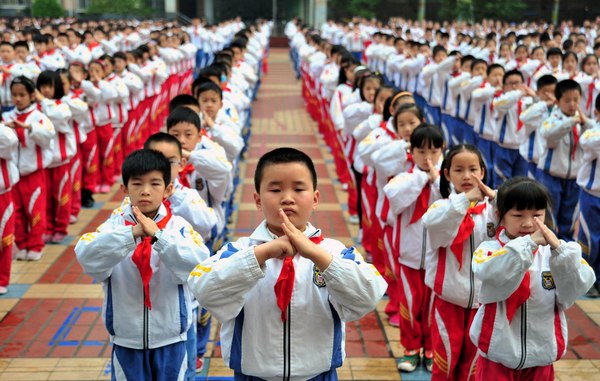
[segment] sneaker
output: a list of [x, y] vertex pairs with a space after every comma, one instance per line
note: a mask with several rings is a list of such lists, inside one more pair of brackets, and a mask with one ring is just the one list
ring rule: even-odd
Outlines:
[[600, 292], [596, 286], [595, 283], [587, 292], [585, 295], [586, 297], [591, 298], [596, 298], [600, 297]]
[[47, 243], [51, 242], [52, 236], [52, 234], [46, 233], [44, 233], [42, 239], [43, 237], [43, 242], [46, 243]]
[[106, 184], [104, 184], [99, 187], [99, 193], [101, 193], [105, 194], [110, 192], [111, 190], [111, 186]]
[[8, 292], [8, 288], [4, 286], [0, 286], [0, 295], [3, 295], [7, 293]]
[[92, 191], [83, 188], [81, 192], [81, 197], [82, 199], [81, 203], [83, 208], [90, 208], [94, 207], [94, 200], [92, 195], [93, 195]]
[[27, 250], [24, 249], [22, 250], [17, 249], [15, 253], [15, 259], [20, 260], [27, 260]]
[[426, 369], [428, 372], [432, 372], [433, 362], [433, 352], [431, 351], [425, 351], [425, 353], [424, 360]]
[[26, 259], [29, 261], [38, 261], [42, 258], [43, 254], [42, 252], [33, 251], [29, 251], [28, 250]]
[[196, 373], [201, 373], [203, 369], [204, 365], [204, 357], [198, 357], [196, 360]]
[[395, 313], [397, 314], [390, 315], [388, 323], [389, 321], [390, 326], [397, 327], [399, 327], [400, 317], [399, 313]]
[[78, 220], [77, 216], [73, 215], [70, 215], [69, 220], [69, 224], [75, 224]]
[[50, 241], [52, 243], [60, 243], [66, 238], [66, 234], [58, 233], [54, 233]]
[[419, 363], [420, 359], [419, 350], [413, 351], [407, 351], [402, 358], [400, 358], [397, 366], [400, 371], [407, 372], [411, 372], [415, 371]]
[[342, 183], [342, 188], [345, 192], [346, 191], [349, 189], [349, 185], [346, 183]]
[[363, 233], [362, 229], [359, 229], [358, 232], [357, 236], [357, 240], [358, 242], [362, 242]]
[[353, 225], [358, 225], [360, 221], [357, 215], [351, 215], [349, 218], [349, 223]]

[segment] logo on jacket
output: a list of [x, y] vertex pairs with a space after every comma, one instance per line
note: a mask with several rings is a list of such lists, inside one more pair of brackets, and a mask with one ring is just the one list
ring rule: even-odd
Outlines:
[[326, 284], [325, 280], [320, 271], [315, 264], [313, 267], [313, 282], [317, 287], [321, 288], [326, 286]]
[[547, 290], [551, 290], [556, 288], [554, 280], [552, 275], [550, 271], [543, 271], [541, 275], [542, 275], [542, 287]]

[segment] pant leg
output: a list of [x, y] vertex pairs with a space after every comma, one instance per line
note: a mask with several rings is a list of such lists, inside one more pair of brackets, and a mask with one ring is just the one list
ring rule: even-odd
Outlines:
[[176, 343], [153, 349], [148, 350], [150, 355], [150, 362], [152, 378], [153, 381], [184, 381], [187, 368], [187, 359], [186, 344], [184, 340]]
[[39, 170], [25, 176], [22, 176], [13, 189], [15, 192], [20, 194], [20, 200], [21, 204], [19, 206], [22, 210], [22, 215], [15, 221], [20, 224], [14, 226], [18, 234], [17, 239], [19, 249], [24, 249], [30, 251], [40, 252], [44, 249], [43, 235], [46, 230], [46, 189], [45, 170]]
[[421, 270], [413, 269], [407, 266], [400, 264], [400, 293], [399, 297], [400, 303], [400, 340], [403, 347], [407, 350], [431, 349], [431, 347], [425, 345], [429, 338], [430, 327], [429, 326], [429, 315], [428, 311], [430, 303], [431, 292], [424, 282], [425, 271]]
[[547, 188], [550, 194], [552, 201], [553, 206], [552, 209], [552, 214], [553, 224], [556, 229], [557, 226], [559, 208], [561, 204], [562, 194], [562, 187], [560, 179], [556, 178], [543, 170], [538, 171], [539, 178], [538, 180]]
[[362, 189], [362, 174], [359, 172], [351, 165], [351, 170], [354, 177], [354, 183], [355, 187], [349, 187], [349, 194], [348, 203], [354, 205], [359, 219], [359, 227], [362, 227], [363, 214], [362, 199], [361, 195]]
[[448, 147], [452, 147], [457, 144], [456, 143], [453, 138], [453, 130], [452, 125], [451, 118], [448, 114], [442, 113], [441, 114], [440, 123], [435, 125], [437, 125], [441, 126], [444, 136], [445, 140], [447, 143]]
[[600, 216], [600, 198], [594, 196], [582, 189], [580, 196], [580, 213], [579, 217], [580, 225], [578, 237], [578, 242], [582, 247], [583, 256], [594, 270], [596, 275], [596, 285], [600, 287], [600, 219], [597, 217]]
[[27, 249], [26, 245], [29, 228], [27, 224], [26, 210], [26, 206], [22, 189], [26, 187], [19, 181], [12, 187], [11, 194], [13, 200], [14, 210], [14, 239], [13, 244], [15, 244], [19, 250], [25, 250]]
[[55, 172], [54, 168], [47, 168], [46, 171], [45, 182], [45, 186], [47, 190], [46, 195], [46, 206], [45, 210], [46, 216], [46, 223], [45, 234], [52, 235], [54, 232], [54, 224], [57, 207], [55, 204], [56, 195], [58, 192], [58, 186], [57, 182], [55, 178]]
[[114, 160], [113, 169], [112, 167], [113, 177], [121, 173], [121, 169], [124, 158], [123, 137], [123, 128], [114, 128], [113, 131], [113, 135], [114, 143], [113, 148]]
[[83, 188], [93, 192], [99, 181], [99, 165], [98, 142], [98, 137], [95, 129], [93, 129], [88, 133], [86, 141], [81, 144], [82, 166], [83, 167], [82, 184]]
[[[52, 192], [52, 205], [54, 209], [53, 214], [54, 219], [53, 224], [53, 233], [67, 234], [71, 209], [71, 197], [72, 183], [69, 170], [69, 163], [51, 169], [52, 170], [54, 182]], [[47, 190], [50, 194], [50, 189]]]
[[15, 207], [12, 198], [12, 191], [7, 191], [7, 192], [0, 194], [0, 286], [7, 287], [10, 282], [10, 275], [12, 260], [12, 247], [14, 239], [15, 225]]
[[100, 184], [105, 185], [111, 185], [113, 181], [113, 175], [112, 170], [114, 162], [113, 147], [113, 129], [110, 123], [103, 126], [96, 126], [95, 129], [98, 139], [99, 167], [100, 171], [99, 176]]
[[453, 142], [457, 145], [463, 143], [464, 139], [464, 129], [463, 122], [462, 120], [455, 117], [450, 117], [450, 121], [452, 126], [451, 129]]
[[548, 365], [517, 370], [511, 369], [501, 364], [492, 361], [480, 356], [477, 362], [477, 372], [475, 380], [480, 381], [486, 381], [490, 380], [499, 381], [528, 381], [532, 380], [539, 381], [554, 381], [554, 373], [553, 364]]
[[456, 373], [456, 380], [462, 380], [471, 381], [475, 379], [476, 371], [477, 370], [478, 350], [471, 340], [469, 334], [471, 326], [477, 311], [477, 309], [464, 309], [463, 321], [464, 327], [463, 343]]
[[580, 193], [580, 188], [577, 184], [575, 179], [567, 180], [562, 178], [560, 181], [562, 188], [561, 202], [559, 208], [557, 216], [557, 223], [559, 235], [559, 238], [568, 241], [572, 241], [573, 239], [576, 212], [577, 212]]
[[207, 343], [208, 343], [210, 336], [211, 325], [212, 319], [208, 311], [203, 308], [199, 311], [200, 315], [199, 320], [197, 324], [197, 332], [196, 336], [197, 340], [196, 345], [196, 354], [199, 358], [204, 356], [206, 352]]
[[499, 187], [503, 182], [513, 177], [513, 164], [510, 150], [502, 147], [498, 146], [494, 156], [493, 169], [492, 174], [495, 187]]
[[193, 309], [192, 314], [193, 318], [190, 327], [187, 332], [186, 348], [187, 356], [187, 363], [186, 380], [192, 381], [195, 380], [196, 370], [196, 358], [197, 360], [196, 351], [196, 344], [197, 340], [196, 336], [197, 332], [196, 326], [197, 319], [198, 307]]
[[70, 174], [72, 186], [71, 189], [71, 209], [70, 214], [77, 217], [80, 211], [81, 207], [81, 196], [82, 174], [82, 161], [81, 150], [78, 150], [76, 154], [73, 158], [70, 163]]

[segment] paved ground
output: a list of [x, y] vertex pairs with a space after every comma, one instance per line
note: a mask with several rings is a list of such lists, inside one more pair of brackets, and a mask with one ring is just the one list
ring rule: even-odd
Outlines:
[[[48, 245], [40, 262], [14, 262], [9, 294], [0, 297], [0, 380], [110, 380], [110, 344], [100, 316], [102, 297], [101, 287], [83, 273], [74, 256], [74, 245], [81, 234], [95, 229], [120, 202], [122, 196], [115, 185], [112, 193], [99, 197], [96, 208], [82, 211], [79, 222], [69, 228], [69, 237], [63, 245]], [[237, 194], [237, 210], [230, 228], [235, 237], [248, 235], [262, 218], [256, 213], [252, 198], [254, 169], [260, 155], [276, 147], [291, 146], [304, 150], [313, 158], [318, 172], [321, 202], [313, 218], [326, 235], [352, 246], [356, 227], [347, 224], [346, 195], [337, 181], [332, 158], [304, 108], [299, 81], [295, 80], [286, 50], [273, 49], [271, 53], [269, 72], [265, 77], [257, 100], [254, 105], [251, 147], [241, 168], [242, 183]], [[358, 322], [347, 324], [346, 343], [347, 358], [339, 373], [340, 380], [429, 380], [428, 374], [421, 369], [411, 375], [401, 374], [396, 370], [396, 359], [402, 355], [398, 329], [389, 326], [382, 311], [386, 302], [381, 302], [379, 308]], [[569, 350], [566, 358], [556, 364], [557, 380], [600, 380], [600, 300], [580, 300], [569, 312]], [[232, 373], [225, 367], [221, 358], [217, 332], [215, 327], [208, 353], [210, 357], [204, 371], [196, 380], [231, 380]]]

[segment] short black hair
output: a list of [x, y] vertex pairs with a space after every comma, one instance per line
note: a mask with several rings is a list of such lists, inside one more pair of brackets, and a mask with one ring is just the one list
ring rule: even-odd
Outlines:
[[496, 199], [498, 212], [499, 216], [498, 221], [500, 222], [504, 216], [510, 209], [515, 208], [518, 210], [546, 210], [546, 220], [543, 222], [551, 227], [552, 221], [552, 199], [547, 189], [544, 185], [533, 179], [522, 176], [518, 176], [507, 180], [499, 187]]
[[115, 53], [114, 52], [113, 58], [115, 59], [119, 59], [123, 60], [127, 62], [127, 57], [125, 53], [120, 51]]
[[174, 126], [180, 123], [188, 123], [193, 124], [200, 132], [201, 128], [201, 123], [199, 115], [194, 111], [188, 107], [181, 106], [174, 109], [169, 115], [167, 119], [167, 132]]
[[553, 47], [553, 48], [548, 49], [548, 50], [546, 53], [546, 57], [547, 59], [551, 57], [552, 56], [559, 56], [562, 58], [563, 53], [562, 52], [560, 48]]
[[490, 65], [487, 68], [486, 75], [489, 76], [493, 70], [498, 69], [498, 68], [503, 70], [504, 73], [505, 71], [505, 70], [504, 66], [500, 64], [495, 63]]
[[259, 159], [254, 176], [254, 181], [255, 189], [257, 193], [260, 191], [260, 187], [265, 169], [269, 166], [278, 164], [295, 163], [300, 163], [305, 165], [310, 172], [313, 184], [313, 190], [316, 190], [317, 184], [317, 176], [313, 161], [311, 159], [308, 155], [303, 152], [293, 148], [287, 147], [281, 147], [283, 148], [278, 148], [266, 153]]
[[26, 41], [16, 41], [13, 46], [14, 46], [15, 50], [18, 47], [24, 47], [28, 52], [29, 50], [29, 46]]
[[558, 82], [556, 78], [552, 75], [547, 74], [540, 77], [537, 82], [537, 89], [540, 89], [546, 86], [550, 85], [554, 85]]
[[39, 91], [42, 86], [49, 85], [53, 87], [54, 91], [54, 95], [53, 99], [61, 99], [64, 95], [64, 88], [62, 80], [59, 73], [55, 71], [50, 71], [46, 70], [41, 72], [37, 79], [36, 87]]
[[443, 148], [445, 144], [444, 139], [443, 133], [440, 127], [425, 123], [422, 123], [414, 129], [412, 133], [410, 138], [410, 142], [412, 149], [423, 148]]
[[600, 96], [597, 96], [595, 100], [595, 110], [599, 112], [600, 112]]
[[5, 46], [3, 45], [9, 46], [14, 49], [14, 45], [11, 43], [7, 41], [0, 41], [0, 46]]
[[565, 92], [575, 90], [579, 92], [579, 94], [582, 94], [582, 90], [580, 84], [574, 80], [570, 79], [566, 79], [561, 81], [557, 83], [557, 85], [555, 89], [555, 96], [556, 100], [560, 100], [565, 93]]
[[169, 110], [172, 111], [181, 106], [192, 106], [199, 107], [199, 104], [197, 99], [191, 95], [189, 94], [180, 94], [176, 96], [169, 102]]
[[152, 149], [151, 146], [156, 143], [167, 143], [172, 144], [176, 146], [180, 157], [182, 157], [182, 146], [179, 140], [172, 135], [164, 132], [157, 132], [149, 137], [144, 144], [144, 149]]
[[34, 93], [36, 88], [34, 82], [30, 79], [26, 77], [21, 75], [14, 78], [10, 85], [10, 89], [12, 90], [13, 86], [17, 84], [22, 84], [26, 89], [26, 90], [29, 94], [33, 94]]
[[142, 176], [156, 170], [161, 173], [166, 187], [171, 181], [171, 166], [168, 159], [161, 153], [157, 151], [146, 149], [141, 149], [133, 152], [126, 157], [122, 166], [122, 173], [123, 183], [127, 188], [128, 182], [132, 177]]
[[443, 52], [445, 53], [448, 51], [441, 45], [435, 45], [432, 52], [432, 57], [435, 57], [439, 52]]
[[221, 99], [223, 98], [221, 89], [218, 85], [213, 82], [208, 82], [199, 86], [196, 90], [195, 94], [198, 99], [203, 92], [213, 91], [216, 92]]
[[515, 75], [520, 77], [522, 81], [524, 81], [524, 77], [521, 71], [517, 70], [516, 68], [505, 73], [502, 80], [503, 86], [506, 82], [507, 78], [511, 76], [515, 76]]

